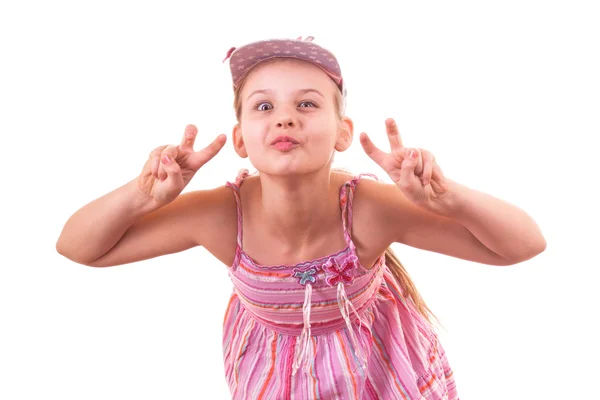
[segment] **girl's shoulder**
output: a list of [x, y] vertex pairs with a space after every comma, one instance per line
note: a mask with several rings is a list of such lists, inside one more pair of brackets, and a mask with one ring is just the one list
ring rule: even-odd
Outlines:
[[[351, 174], [346, 171], [337, 172], [337, 178], [340, 189], [341, 206], [350, 208], [342, 217], [348, 219], [349, 232], [356, 247], [357, 254], [363, 265], [368, 268], [373, 265], [376, 261], [392, 242], [386, 228], [389, 224], [387, 218], [391, 209], [394, 205], [392, 197], [396, 195], [396, 186], [384, 182], [369, 174]], [[351, 192], [353, 197], [348, 197]]]
[[203, 247], [219, 260], [227, 265], [231, 265], [234, 257], [236, 244], [237, 224], [236, 199], [230, 187], [226, 184], [211, 189], [199, 190], [188, 192], [189, 200], [192, 205], [189, 217], [188, 224], [192, 224], [194, 227], [198, 244]]
[[333, 184], [339, 186], [341, 191], [346, 185], [346, 192], [353, 191], [356, 202], [355, 207], [364, 207], [369, 209], [374, 208], [375, 211], [392, 200], [398, 195], [396, 185], [384, 182], [375, 175], [370, 173], [353, 174], [346, 170], [334, 170], [331, 175], [338, 179], [332, 179]]

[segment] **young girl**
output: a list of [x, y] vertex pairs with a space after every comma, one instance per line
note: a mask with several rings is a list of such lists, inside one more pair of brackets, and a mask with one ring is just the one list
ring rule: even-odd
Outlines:
[[304, 40], [266, 40], [229, 51], [237, 120], [231, 139], [238, 156], [247, 157], [258, 172], [252, 176], [245, 169], [235, 180], [215, 189], [181, 193], [197, 171], [221, 150], [226, 140], [223, 134], [198, 153], [193, 148], [198, 129], [189, 124], [179, 145], [161, 146], [152, 151], [139, 177], [79, 209], [66, 223], [56, 246], [59, 253], [76, 262], [96, 267], [121, 265], [202, 246], [228, 267], [234, 290], [224, 318], [223, 346], [226, 377], [233, 399], [458, 399], [452, 370], [430, 320], [432, 315], [389, 245], [399, 243], [489, 265], [511, 265], [531, 258], [545, 250], [545, 241], [535, 222], [520, 209], [446, 178], [430, 151], [404, 147], [394, 120], [384, 122], [391, 147], [390, 153], [377, 149], [365, 133], [359, 137], [366, 154], [388, 174], [394, 184], [381, 183], [374, 177], [353, 176], [331, 169], [334, 152], [347, 150], [354, 137], [353, 121], [344, 114], [345, 87], [338, 61], [331, 52], [313, 43], [311, 37]]

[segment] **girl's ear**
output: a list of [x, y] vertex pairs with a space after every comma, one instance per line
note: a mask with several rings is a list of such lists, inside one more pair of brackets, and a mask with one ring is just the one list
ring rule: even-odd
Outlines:
[[340, 123], [338, 132], [338, 136], [335, 147], [335, 150], [342, 152], [348, 149], [352, 142], [353, 138], [354, 128], [353, 123], [351, 119], [347, 117], [343, 117]]
[[233, 144], [236, 152], [239, 156], [243, 158], [247, 158], [248, 156], [244, 143], [242, 135], [241, 126], [238, 122], [233, 128]]

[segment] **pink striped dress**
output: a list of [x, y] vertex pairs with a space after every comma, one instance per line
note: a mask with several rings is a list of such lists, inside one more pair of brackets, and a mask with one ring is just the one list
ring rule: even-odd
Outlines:
[[237, 250], [234, 262], [229, 271], [234, 289], [224, 317], [223, 336], [223, 352], [226, 377], [233, 399], [318, 399], [329, 400], [404, 399], [458, 399], [452, 370], [434, 330], [416, 309], [413, 302], [405, 297], [385, 263], [385, 255], [381, 256], [372, 269], [365, 269], [358, 260], [350, 233], [352, 228], [352, 201], [355, 188], [361, 177], [357, 177], [345, 183], [339, 192], [343, 226], [347, 247], [335, 254], [294, 265], [260, 265], [242, 250], [242, 213], [239, 188], [248, 172], [244, 169], [234, 183], [226, 183], [233, 191], [237, 202], [238, 224]]

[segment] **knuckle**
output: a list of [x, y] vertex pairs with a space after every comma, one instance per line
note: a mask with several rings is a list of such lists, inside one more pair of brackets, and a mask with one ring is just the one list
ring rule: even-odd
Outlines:
[[163, 155], [167, 154], [173, 156], [177, 154], [177, 146], [172, 145], [168, 145], [170, 146], [167, 146], [162, 150], [161, 155]]
[[424, 154], [426, 155], [428, 160], [432, 162], [436, 161], [435, 160], [435, 156], [430, 151], [424, 150]]
[[412, 187], [412, 185], [407, 180], [401, 179], [400, 179], [398, 183], [399, 188], [405, 192], [410, 192], [410, 190]]
[[150, 157], [156, 156], [160, 155], [165, 148], [166, 147], [167, 147], [166, 145], [162, 145], [157, 147], [150, 152]]

